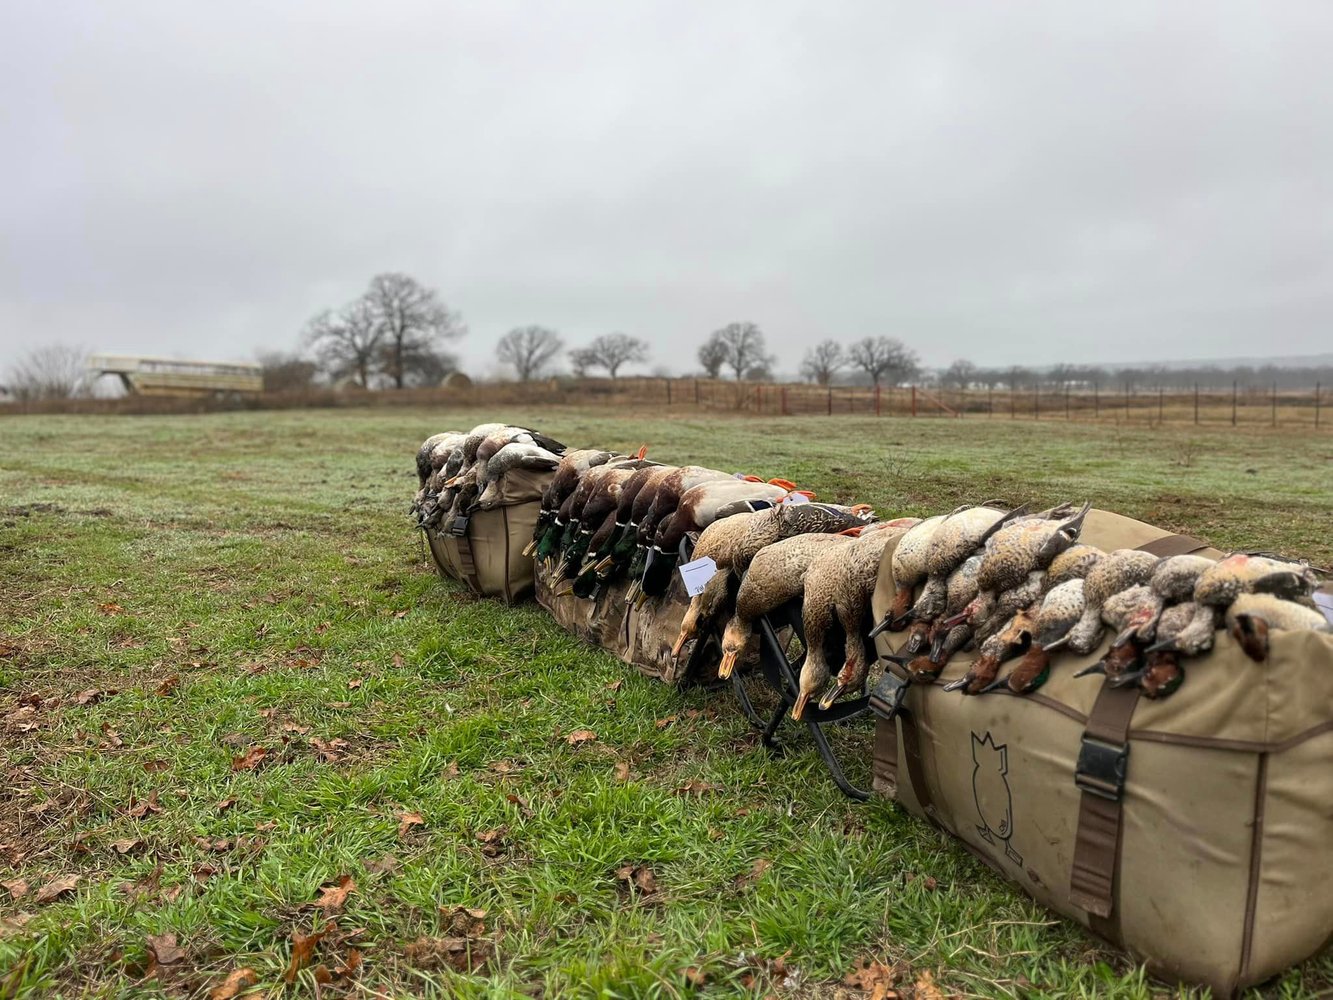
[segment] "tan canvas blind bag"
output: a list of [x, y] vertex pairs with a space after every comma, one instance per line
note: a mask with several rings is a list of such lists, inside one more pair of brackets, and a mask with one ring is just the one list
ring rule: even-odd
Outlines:
[[[1274, 632], [1268, 661], [1254, 664], [1225, 632], [1219, 632], [1212, 654], [1184, 662], [1186, 682], [1173, 696], [1157, 702], [1105, 686], [1102, 676], [1072, 676], [1101, 657], [1056, 656], [1048, 683], [1028, 697], [1001, 692], [972, 697], [942, 690], [942, 683], [964, 673], [974, 653], [957, 654], [935, 685], [910, 685], [894, 721], [876, 720], [875, 789], [954, 834], [973, 852], [1040, 901], [1128, 951], [1164, 979], [1207, 985], [1222, 996], [1262, 981], [1321, 950], [1333, 934], [1333, 636], [1307, 632]], [[1221, 557], [1201, 543], [1107, 511], [1091, 511], [1080, 540], [1106, 550], [1143, 547], [1162, 556], [1190, 551]], [[885, 551], [872, 607], [878, 619], [894, 597], [890, 548]], [[885, 651], [903, 641], [902, 633], [879, 636]], [[1123, 769], [1123, 790], [1117, 794], [1117, 768]], [[1083, 754], [1081, 785], [1074, 781]]]
[[440, 573], [463, 582], [477, 596], [496, 597], [513, 604], [532, 592], [534, 580], [534, 560], [522, 553], [530, 542], [540, 508], [540, 498], [553, 473], [513, 468], [502, 477], [498, 505], [488, 510], [478, 510], [469, 517], [465, 535], [460, 536], [427, 530], [427, 541]]

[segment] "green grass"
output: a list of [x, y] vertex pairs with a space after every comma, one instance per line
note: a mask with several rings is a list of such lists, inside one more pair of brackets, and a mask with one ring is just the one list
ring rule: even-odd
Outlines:
[[[0, 996], [198, 994], [244, 966], [273, 994], [314, 995], [316, 966], [337, 967], [355, 946], [365, 959], [353, 978], [322, 987], [326, 995], [543, 996], [828, 996], [862, 957], [902, 964], [907, 986], [927, 970], [947, 992], [1007, 996], [1145, 996], [1169, 991], [1012, 889], [949, 840], [885, 802], [857, 805], [840, 796], [799, 734], [781, 757], [763, 751], [724, 691], [671, 691], [559, 632], [534, 604], [512, 609], [475, 600], [434, 574], [407, 519], [415, 444], [432, 431], [498, 417], [533, 422], [565, 440], [630, 449], [647, 440], [654, 456], [790, 477], [834, 500], [869, 500], [883, 513], [926, 513], [993, 496], [1044, 503], [1087, 499], [1229, 547], [1275, 549], [1333, 563], [1326, 522], [1333, 439], [943, 420], [662, 418], [598, 412], [446, 412], [375, 410], [233, 414], [173, 418], [35, 417], [0, 420], [0, 866], [30, 885], [19, 899], [0, 889]], [[349, 874], [358, 885], [293, 987], [283, 984], [295, 932], [320, 928], [319, 888]], [[421, 938], [460, 938], [455, 907], [486, 909], [474, 975], [457, 971]], [[1264, 995], [1311, 996], [1333, 984], [1333, 960], [1324, 956], [1290, 972]], [[171, 932], [185, 954], [146, 979], [148, 936]], [[864, 760], [870, 724], [865, 719], [836, 734], [847, 753]], [[81, 877], [74, 892], [39, 905], [38, 888], [69, 873]], [[650, 868], [657, 887], [646, 893], [616, 877], [625, 866]], [[270, 751], [256, 770], [233, 770], [233, 760], [257, 745]], [[569, 732], [592, 728], [598, 740], [571, 746]], [[399, 836], [403, 812], [422, 818]]]

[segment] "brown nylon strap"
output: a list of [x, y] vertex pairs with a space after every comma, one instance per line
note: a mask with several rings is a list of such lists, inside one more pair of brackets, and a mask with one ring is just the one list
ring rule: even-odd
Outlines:
[[[1092, 930], [1112, 942], [1118, 941], [1117, 921], [1111, 919], [1114, 907], [1116, 875], [1121, 847], [1123, 798], [1107, 798], [1085, 789], [1082, 794], [1072, 863], [1070, 897], [1073, 903], [1089, 913]], [[1083, 737], [1116, 747], [1127, 745], [1130, 723], [1141, 694], [1136, 687], [1116, 688], [1104, 683], [1088, 718]]]
[[895, 721], [876, 717], [872, 762], [872, 777], [874, 790], [891, 798], [897, 798], [898, 749], [897, 726]]
[[466, 535], [455, 538], [459, 557], [460, 570], [466, 583], [477, 595], [482, 595], [482, 589], [477, 573], [473, 552], [468, 538]]
[[932, 796], [925, 777], [924, 761], [921, 750], [921, 738], [914, 714], [906, 709], [900, 709], [897, 715], [902, 727], [904, 752], [908, 780], [913, 793], [926, 816], [933, 820], [935, 815]]
[[1181, 534], [1169, 534], [1140, 545], [1138, 549], [1163, 558], [1171, 556], [1193, 553], [1210, 547], [1206, 542], [1190, 536]]

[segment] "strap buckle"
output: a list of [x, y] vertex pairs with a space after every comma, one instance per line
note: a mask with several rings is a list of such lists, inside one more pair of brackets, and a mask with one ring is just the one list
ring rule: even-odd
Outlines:
[[1074, 777], [1076, 786], [1087, 793], [1112, 801], [1118, 801], [1122, 798], [1126, 780], [1129, 743], [1113, 744], [1084, 734], [1082, 740]]
[[463, 537], [466, 535], [470, 516], [461, 514], [456, 516], [450, 527], [450, 534], [455, 537]]
[[900, 711], [908, 689], [911, 683], [909, 679], [902, 678], [887, 669], [877, 683], [869, 696], [869, 707], [877, 717], [890, 722]]

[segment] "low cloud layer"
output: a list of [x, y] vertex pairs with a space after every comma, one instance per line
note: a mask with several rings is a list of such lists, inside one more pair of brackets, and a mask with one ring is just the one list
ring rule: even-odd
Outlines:
[[356, 296], [376, 271], [402, 270], [439, 289], [473, 331], [459, 347], [469, 369], [489, 369], [494, 339], [516, 324], [545, 323], [575, 344], [616, 329], [649, 339], [656, 363], [683, 372], [706, 333], [736, 318], [760, 323], [784, 371], [794, 371], [807, 341], [897, 335], [934, 365], [965, 356], [983, 365], [1307, 354], [1328, 350], [1333, 301], [1333, 92], [1326, 83], [1333, 14], [1328, 4], [938, 4], [418, 3], [165, 4], [19, 1], [0, 10], [0, 365], [34, 343], [63, 340], [97, 349], [245, 358], [262, 348], [291, 346], [310, 314]]

